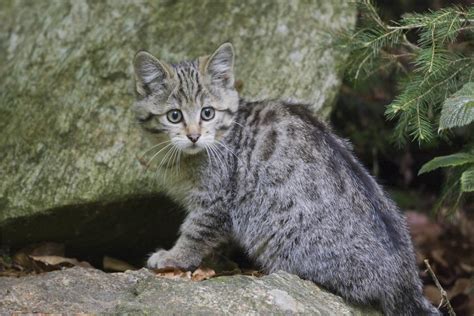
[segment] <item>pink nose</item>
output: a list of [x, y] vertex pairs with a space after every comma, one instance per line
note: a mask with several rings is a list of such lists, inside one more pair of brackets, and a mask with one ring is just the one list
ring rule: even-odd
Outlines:
[[202, 134], [188, 134], [187, 136], [189, 140], [190, 138], [191, 142], [196, 143], [201, 135]]

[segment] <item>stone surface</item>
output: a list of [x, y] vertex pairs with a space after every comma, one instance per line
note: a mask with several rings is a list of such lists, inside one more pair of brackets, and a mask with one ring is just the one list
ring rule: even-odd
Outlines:
[[348, 305], [339, 297], [325, 291], [310, 282], [284, 272], [280, 272], [259, 278], [239, 275], [213, 278], [205, 281], [197, 282], [161, 278], [144, 269], [132, 272], [108, 274], [95, 269], [75, 268], [17, 279], [11, 278], [0, 278], [0, 313], [7, 314], [15, 312], [31, 313], [118, 313], [173, 315], [286, 315], [297, 314], [320, 315], [381, 315], [371, 308]]
[[[0, 226], [2, 243], [14, 246], [45, 239], [80, 244], [77, 240], [90, 240], [88, 245], [100, 243], [104, 235], [113, 241], [115, 236], [133, 234], [135, 228], [126, 230], [123, 226], [136, 214], [138, 221], [157, 224], [156, 233], [177, 226], [176, 217], [167, 215], [173, 207], [167, 200], [155, 196], [161, 190], [154, 183], [154, 172], [145, 172], [136, 157], [151, 145], [144, 140], [129, 110], [134, 98], [131, 61], [136, 51], [143, 48], [170, 62], [210, 53], [223, 41], [233, 41], [237, 55], [237, 78], [243, 81], [243, 95], [249, 98], [277, 97], [301, 99], [312, 104], [315, 111], [326, 115], [334, 100], [339, 84], [336, 68], [344, 57], [326, 46], [328, 42], [325, 30], [353, 26], [355, 13], [344, 0], [330, 1], [284, 1], [234, 0], [230, 1], [112, 0], [97, 1], [75, 0], [53, 1], [3, 0], [0, 9], [0, 131]], [[154, 200], [152, 204], [139, 204], [142, 198]], [[95, 232], [89, 231], [91, 226], [99, 228]]]

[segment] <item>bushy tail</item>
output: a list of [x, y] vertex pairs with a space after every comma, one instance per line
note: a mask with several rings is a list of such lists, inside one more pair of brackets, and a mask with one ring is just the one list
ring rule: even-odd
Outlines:
[[433, 316], [442, 315], [442, 313], [434, 306], [420, 293], [410, 299], [406, 299], [410, 296], [405, 295], [395, 298], [386, 302], [382, 302], [382, 308], [385, 315], [390, 316]]

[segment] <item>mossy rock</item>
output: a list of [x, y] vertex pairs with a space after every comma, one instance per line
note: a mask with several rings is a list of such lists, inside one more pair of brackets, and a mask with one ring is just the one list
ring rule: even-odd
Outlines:
[[[136, 156], [149, 146], [134, 121], [129, 109], [134, 100], [131, 61], [137, 49], [146, 49], [165, 60], [173, 62], [210, 53], [221, 43], [228, 40], [234, 43], [237, 55], [237, 78], [243, 82], [243, 96], [250, 98], [277, 97], [302, 100], [311, 104], [316, 112], [326, 115], [334, 102], [340, 82], [337, 69], [345, 56], [328, 47], [328, 31], [354, 25], [355, 12], [344, 0], [330, 1], [198, 1], [132, 1], [120, 0], [88, 1], [84, 0], [38, 1], [3, 1], [0, 10], [0, 128], [0, 222], [2, 245], [19, 246], [33, 241], [50, 240], [66, 241], [77, 246], [93, 248], [106, 236], [120, 248], [125, 238], [111, 238], [120, 234], [133, 234], [134, 228], [145, 222], [149, 228], [154, 227], [155, 244], [166, 243], [160, 236], [178, 227], [180, 217], [170, 212], [174, 206], [159, 196], [160, 188], [155, 185], [154, 172], [145, 172]], [[128, 229], [123, 227], [136, 220]], [[165, 234], [172, 239], [175, 234]]]
[[239, 275], [220, 277], [198, 282], [180, 279], [167, 279], [159, 277], [144, 269], [131, 272], [108, 274], [95, 269], [75, 268], [22, 278], [0, 278], [0, 314], [20, 313], [111, 314], [166, 315], [352, 315], [380, 316], [380, 313], [369, 307], [354, 306], [345, 302], [341, 298], [318, 287], [313, 283], [281, 271], [261, 278]]

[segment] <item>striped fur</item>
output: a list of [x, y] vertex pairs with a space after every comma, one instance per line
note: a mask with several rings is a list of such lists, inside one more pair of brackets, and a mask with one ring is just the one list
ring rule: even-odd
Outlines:
[[[148, 266], [155, 268], [174, 266], [189, 269], [197, 267], [203, 258], [218, 245], [231, 239], [236, 240], [265, 272], [284, 270], [314, 282], [342, 296], [353, 303], [378, 305], [388, 315], [434, 315], [439, 313], [422, 295], [422, 286], [415, 263], [413, 249], [403, 216], [374, 180], [352, 154], [346, 142], [336, 136], [303, 105], [271, 100], [256, 102], [239, 101], [237, 93], [233, 87], [233, 52], [231, 44], [224, 44], [212, 56], [174, 65], [166, 65], [145, 52], [136, 56], [137, 91], [140, 97], [135, 106], [135, 111], [144, 128], [161, 141], [170, 140], [173, 145], [184, 153], [180, 160], [175, 160], [170, 169], [180, 168], [182, 172], [163, 180], [170, 196], [183, 205], [188, 211], [187, 217], [182, 225], [180, 237], [171, 250], [159, 250], [148, 259]], [[195, 128], [204, 138], [197, 151], [187, 150], [192, 142], [183, 143], [190, 128]], [[166, 121], [166, 112], [173, 108], [182, 110], [185, 120], [179, 124], [172, 124]], [[201, 121], [197, 113], [210, 106], [216, 109], [216, 115], [212, 121]]]

